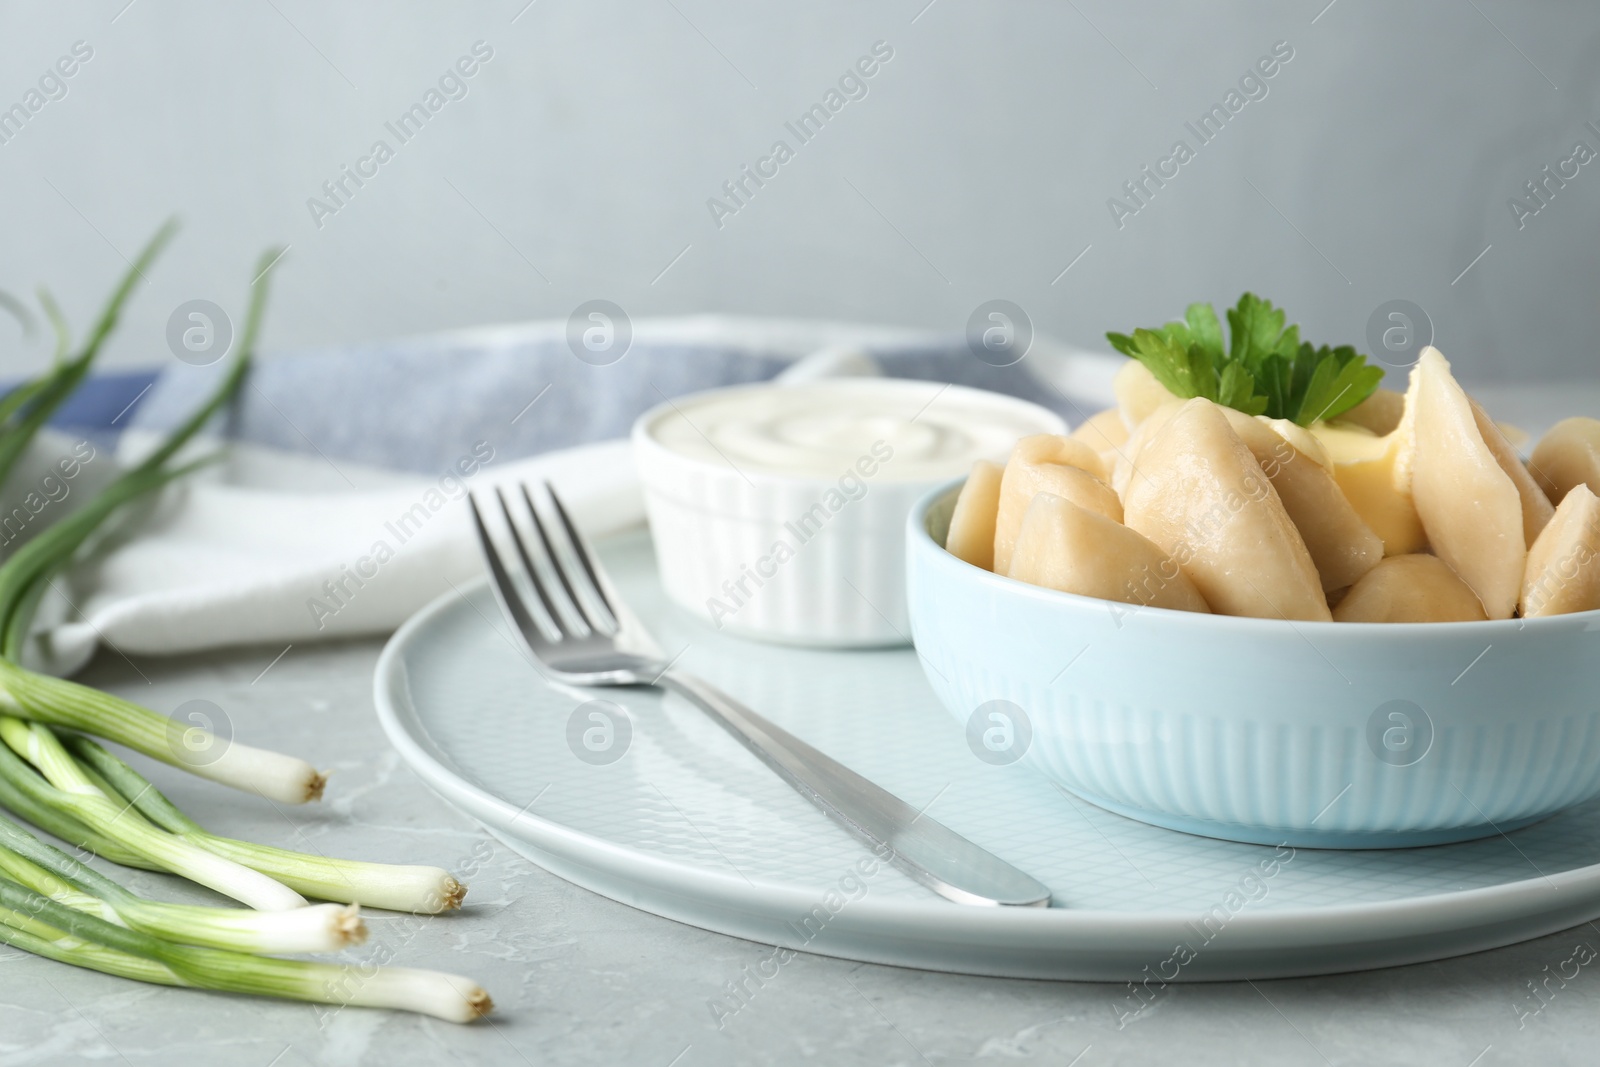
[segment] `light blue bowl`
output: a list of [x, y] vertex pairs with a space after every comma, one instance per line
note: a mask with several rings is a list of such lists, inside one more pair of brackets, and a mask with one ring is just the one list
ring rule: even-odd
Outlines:
[[959, 482], [934, 490], [913, 509], [908, 522], [908, 603], [914, 643], [935, 692], [964, 727], [976, 757], [996, 764], [1022, 758], [1073, 794], [1104, 808], [1152, 824], [1216, 838], [1300, 847], [1381, 848], [1437, 844], [1486, 836], [1528, 824], [1600, 793], [1600, 611], [1537, 619], [1445, 624], [1296, 623], [1136, 607], [1032, 586], [969, 565], [942, 549]]

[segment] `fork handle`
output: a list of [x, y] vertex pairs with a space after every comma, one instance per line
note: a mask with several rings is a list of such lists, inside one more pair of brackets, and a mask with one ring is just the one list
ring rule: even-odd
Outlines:
[[912, 878], [950, 900], [967, 905], [1049, 906], [1050, 892], [1046, 886], [798, 738], [697, 676], [669, 670], [654, 683], [682, 695], [707, 713], [790, 784], [846, 829], [867, 843]]

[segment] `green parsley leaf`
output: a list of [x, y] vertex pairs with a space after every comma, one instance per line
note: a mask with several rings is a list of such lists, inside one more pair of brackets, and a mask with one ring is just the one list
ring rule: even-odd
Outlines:
[[1236, 307], [1228, 312], [1230, 332], [1230, 356], [1256, 373], [1267, 360], [1273, 357], [1293, 358], [1299, 347], [1298, 325], [1285, 327], [1285, 312], [1250, 293], [1244, 293]]
[[1225, 363], [1221, 327], [1214, 310], [1209, 304], [1195, 303], [1189, 305], [1185, 314], [1185, 320], [1194, 343], [1200, 344], [1210, 355], [1214, 364]]
[[[1375, 392], [1383, 380], [1383, 368], [1367, 365], [1364, 357], [1349, 346], [1341, 346], [1332, 350], [1324, 346], [1315, 353], [1316, 365], [1291, 419], [1303, 425], [1335, 418], [1357, 405]], [[1302, 359], [1311, 346], [1305, 343], [1302, 347]]]
[[1194, 340], [1190, 328], [1183, 323], [1170, 323], [1158, 330], [1137, 329], [1133, 335], [1107, 334], [1118, 350], [1142, 362], [1168, 391], [1181, 398], [1201, 397], [1254, 414], [1260, 414], [1265, 408], [1264, 399], [1256, 397], [1252, 377], [1242, 365], [1227, 362], [1221, 350], [1220, 331], [1216, 332], [1214, 345]]
[[1368, 365], [1365, 357], [1350, 346], [1316, 347], [1300, 340], [1298, 325], [1286, 324], [1285, 312], [1253, 294], [1246, 292], [1227, 314], [1229, 330], [1228, 347], [1224, 349], [1220, 323], [1211, 304], [1189, 304], [1183, 322], [1170, 322], [1156, 329], [1136, 329], [1133, 334], [1107, 333], [1107, 338], [1116, 350], [1143, 363], [1167, 390], [1180, 398], [1202, 397], [1251, 414], [1291, 420], [1301, 425], [1337, 417], [1374, 393], [1383, 379], [1383, 369]]
[[1140, 361], [1164, 387], [1175, 396], [1186, 398], [1200, 396], [1211, 398], [1215, 390], [1209, 387], [1204, 370], [1191, 364], [1186, 336], [1171, 336], [1184, 328], [1175, 322], [1159, 331], [1140, 328], [1130, 337], [1109, 335], [1125, 354]]
[[1238, 363], [1228, 363], [1221, 372], [1219, 395], [1215, 398], [1217, 403], [1242, 411], [1253, 416], [1265, 413], [1268, 406], [1267, 398], [1257, 393], [1253, 376]]

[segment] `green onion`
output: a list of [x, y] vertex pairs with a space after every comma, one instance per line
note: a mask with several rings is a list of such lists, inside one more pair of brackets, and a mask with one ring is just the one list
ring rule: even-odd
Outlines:
[[30, 835], [11, 822], [0, 817], [0, 873], [46, 896], [140, 931], [182, 943], [261, 954], [333, 951], [365, 940], [366, 928], [355, 905], [326, 904], [275, 912], [172, 904], [142, 899], [92, 868]]
[[[85, 943], [163, 965], [178, 984], [223, 991], [246, 993], [333, 1004], [394, 1008], [428, 1014], [452, 1022], [467, 1022], [486, 1014], [493, 1008], [488, 994], [472, 980], [440, 972], [384, 967], [365, 972], [353, 965], [335, 965], [248, 955], [216, 949], [178, 945], [74, 909], [5, 878], [0, 878], [0, 923], [31, 937], [32, 944], [61, 961], [98, 969], [97, 962], [127, 967], [124, 960], [107, 959], [104, 954], [77, 951]], [[153, 971], [133, 976], [160, 982]]]
[[[277, 254], [263, 255], [239, 344], [239, 355], [210, 399], [137, 466], [122, 474], [85, 506], [33, 538], [0, 567], [0, 697], [0, 709], [15, 716], [91, 732], [207, 778], [284, 803], [302, 803], [320, 797], [326, 778], [307, 762], [238, 743], [225, 743], [202, 731], [196, 747], [173, 744], [173, 721], [141, 706], [91, 688], [24, 670], [17, 662], [35, 604], [48, 583], [99, 526], [119, 507], [190, 469], [169, 470], [164, 466], [238, 391], [250, 363], [265, 304], [266, 282]], [[41, 399], [31, 408], [23, 426], [0, 433], [0, 478], [54, 406]], [[68, 365], [76, 375], [69, 384], [74, 388], [111, 327], [136, 275], [130, 270], [80, 356]], [[165, 229], [141, 256], [145, 266], [167, 239]], [[197, 750], [206, 754], [203, 760], [191, 755]]]
[[[31, 379], [17, 386], [0, 399], [0, 424], [7, 422], [20, 410], [46, 390], [50, 384], [61, 371], [58, 367], [36, 379]], [[15, 432], [15, 428], [7, 427], [6, 432]]]
[[107, 905], [117, 918], [133, 929], [179, 943], [263, 955], [331, 952], [364, 942], [368, 929], [361, 919], [358, 906], [328, 903], [275, 912], [183, 905], [136, 899]]
[[8, 810], [70, 845], [124, 866], [160, 871], [159, 866], [112, 840], [92, 830], [70, 815], [23, 791], [12, 783], [13, 777], [34, 773], [6, 746], [0, 743], [0, 806]]
[[433, 914], [459, 908], [468, 889], [447, 872], [432, 866], [386, 864], [321, 857], [203, 833], [184, 835], [183, 839], [226, 859], [270, 877], [302, 893], [324, 900], [348, 902], [391, 911]]
[[[69, 361], [60, 359], [64, 347], [58, 343], [58, 360], [50, 372], [9, 395], [0, 413], [6, 422], [15, 418], [16, 426], [6, 426], [6, 432], [0, 435], [0, 478], [10, 471], [37, 431], [81, 382], [97, 355], [102, 344], [116, 326], [120, 313], [136, 282], [176, 231], [175, 221], [168, 221], [157, 233], [133, 262], [93, 328], [80, 353]], [[43, 302], [57, 333], [59, 343], [65, 341], [64, 326], [54, 302], [45, 295]], [[12, 401], [19, 391], [25, 394], [19, 401]]]
[[42, 779], [0, 756], [0, 770], [21, 790], [46, 803], [63, 810], [92, 829], [165, 869], [260, 910], [274, 911], [305, 906], [306, 900], [287, 886], [184, 839], [157, 829], [120, 797], [113, 801], [83, 775], [47, 728], [0, 715], [0, 737], [8, 751], [27, 760], [44, 775]]
[[181, 744], [174, 720], [117, 697], [80, 684], [27, 671], [8, 660], [0, 659], [0, 708], [14, 716], [96, 734], [194, 774], [280, 803], [299, 804], [321, 797], [326, 778], [306, 761], [216, 737], [196, 727], [184, 727]]
[[[484, 990], [462, 977], [402, 968], [360, 968], [278, 959], [266, 953], [328, 950], [362, 939], [359, 903], [421, 913], [458, 906], [466, 888], [441, 869], [326, 859], [212, 835], [186, 816], [132, 769], [87, 737], [61, 729], [107, 738], [201, 776], [278, 801], [300, 803], [320, 796], [325, 779], [305, 761], [231, 742], [179, 724], [137, 704], [67, 681], [33, 673], [19, 666], [34, 612], [54, 578], [120, 508], [200, 466], [173, 462], [178, 453], [238, 391], [249, 366], [264, 307], [267, 277], [281, 254], [269, 250], [259, 263], [237, 357], [207, 402], [152, 452], [81, 507], [36, 535], [0, 565], [0, 804], [72, 845], [119, 863], [175, 873], [253, 906], [260, 911], [165, 903], [140, 897], [84, 864], [0, 818], [0, 942], [52, 959], [142, 981], [333, 1003], [399, 1008], [466, 1022], [493, 1007]], [[0, 478], [2, 482], [51, 414], [81, 383], [134, 285], [171, 233], [170, 224], [142, 251], [75, 357], [59, 307], [43, 290], [39, 298], [57, 336], [56, 362], [46, 372], [0, 398]], [[295, 889], [351, 905], [308, 905]]]
[[10, 909], [0, 909], [0, 942], [42, 957], [120, 977], [156, 984], [179, 986], [185, 984], [165, 966], [159, 963], [82, 941]]
[[467, 889], [444, 869], [428, 866], [396, 865], [331, 858], [260, 845], [211, 834], [182, 811], [134, 769], [90, 739], [69, 734], [62, 739], [63, 746], [80, 763], [80, 768], [109, 795], [125, 799], [153, 824], [220, 855], [271, 877], [308, 896], [395, 911], [432, 914], [459, 907]]

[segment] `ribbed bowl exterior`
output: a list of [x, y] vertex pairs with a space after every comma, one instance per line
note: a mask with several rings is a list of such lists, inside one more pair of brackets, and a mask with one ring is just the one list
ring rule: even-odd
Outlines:
[[1469, 839], [1526, 824], [1600, 793], [1600, 703], [1594, 682], [1600, 659], [1600, 612], [1524, 621], [1419, 625], [1304, 623], [1211, 616], [1115, 604], [1026, 585], [965, 564], [939, 547], [956, 486], [931, 492], [907, 523], [910, 627], [926, 673], [942, 702], [964, 725], [999, 709], [1026, 718], [1026, 761], [1076, 795], [1143, 821], [1216, 837], [1317, 847], [1388, 847]]

